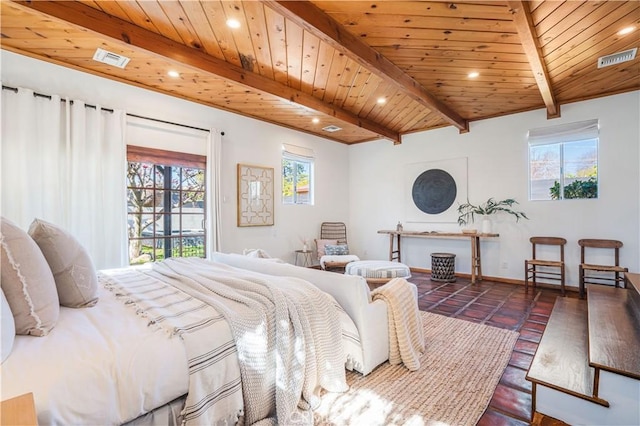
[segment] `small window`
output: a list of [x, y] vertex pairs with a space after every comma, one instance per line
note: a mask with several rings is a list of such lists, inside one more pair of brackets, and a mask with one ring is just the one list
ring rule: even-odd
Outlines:
[[529, 188], [530, 200], [552, 200], [598, 198], [598, 123], [596, 119], [582, 122], [529, 131]]
[[282, 160], [282, 196], [283, 204], [313, 204], [313, 156], [303, 156], [294, 154], [285, 148]]
[[127, 177], [129, 260], [132, 265], [174, 257], [205, 257], [205, 180], [206, 158], [202, 156], [131, 146], [127, 147], [128, 164]]

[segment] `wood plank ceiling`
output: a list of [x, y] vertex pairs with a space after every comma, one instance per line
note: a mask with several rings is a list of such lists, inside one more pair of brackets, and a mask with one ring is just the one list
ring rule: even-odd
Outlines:
[[[562, 104], [640, 89], [640, 59], [598, 69], [597, 58], [640, 46], [640, 1], [323, 1], [193, 1], [16, 1], [1, 0], [1, 48], [299, 130], [348, 144], [383, 138], [399, 143], [403, 134], [453, 125], [465, 133], [470, 121], [546, 107], [548, 118], [560, 116]], [[92, 58], [97, 47], [132, 58], [124, 70], [97, 62]], [[321, 129], [331, 124], [343, 129], [332, 133]], [[229, 28], [228, 19], [238, 20], [239, 28]], [[178, 79], [167, 76], [169, 69], [180, 72]], [[631, 33], [618, 34], [623, 28], [632, 28]]]

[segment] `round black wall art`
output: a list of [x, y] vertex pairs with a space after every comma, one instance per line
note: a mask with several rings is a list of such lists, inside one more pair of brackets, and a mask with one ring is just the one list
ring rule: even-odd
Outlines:
[[412, 197], [415, 204], [421, 211], [430, 214], [438, 214], [444, 212], [452, 205], [456, 198], [457, 192], [457, 187], [454, 178], [446, 171], [439, 169], [432, 169], [424, 172], [418, 176], [414, 182], [412, 190]]

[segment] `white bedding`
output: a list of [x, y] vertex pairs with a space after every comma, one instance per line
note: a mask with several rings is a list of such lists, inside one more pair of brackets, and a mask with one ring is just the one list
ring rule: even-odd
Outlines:
[[[11, 356], [1, 365], [2, 400], [32, 391], [34, 395], [39, 424], [120, 424], [131, 420], [186, 393], [188, 388], [188, 368], [184, 346], [178, 337], [171, 338], [160, 328], [148, 327], [145, 319], [135, 315], [134, 310], [101, 286], [98, 305], [85, 309], [61, 308], [60, 319], [53, 331], [46, 337], [17, 336]], [[344, 312], [340, 312], [346, 356], [350, 353], [349, 347], [359, 347], [358, 333], [354, 323]]]
[[99, 303], [92, 308], [76, 309], [61, 307], [59, 321], [49, 335], [44, 337], [17, 336], [10, 357], [1, 365], [2, 400], [33, 391], [39, 425], [66, 424], [98, 425], [121, 424], [170, 401], [186, 393], [188, 386], [187, 362], [182, 342], [177, 338], [170, 338], [161, 330], [147, 327], [146, 322], [104, 288], [99, 288]]

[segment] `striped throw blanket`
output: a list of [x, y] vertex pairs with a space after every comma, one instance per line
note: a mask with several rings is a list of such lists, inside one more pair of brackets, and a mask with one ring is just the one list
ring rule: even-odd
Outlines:
[[411, 372], [420, 369], [420, 355], [425, 351], [425, 344], [421, 316], [412, 290], [409, 283], [403, 278], [394, 278], [385, 285], [377, 288], [371, 292], [373, 300], [381, 299], [386, 302], [388, 310], [389, 334], [389, 342], [390, 348], [389, 361], [391, 365], [404, 364]]
[[[174, 295], [158, 299], [154, 290], [128, 286], [123, 288], [131, 302], [146, 314], [152, 324], [164, 326], [183, 337], [189, 362], [190, 382], [184, 417], [187, 424], [231, 424], [235, 423], [310, 424], [313, 417], [308, 410], [318, 403], [317, 391], [321, 388], [331, 391], [346, 391], [344, 355], [334, 344], [342, 338], [342, 330], [332, 298], [305, 281], [286, 277], [274, 277], [243, 271], [201, 259], [176, 258], [155, 264], [151, 270], [136, 273], [155, 286], [175, 291]], [[219, 328], [212, 325], [223, 318], [233, 342], [213, 345], [209, 343], [217, 339], [213, 336], [204, 337], [205, 330], [219, 334]], [[211, 378], [219, 379], [220, 370], [235, 369], [239, 377], [232, 373], [215, 383]], [[111, 276], [117, 281], [122, 281], [121, 277]], [[199, 319], [190, 318], [199, 313]], [[235, 365], [226, 358], [235, 359]], [[239, 415], [244, 407], [243, 418]]]

